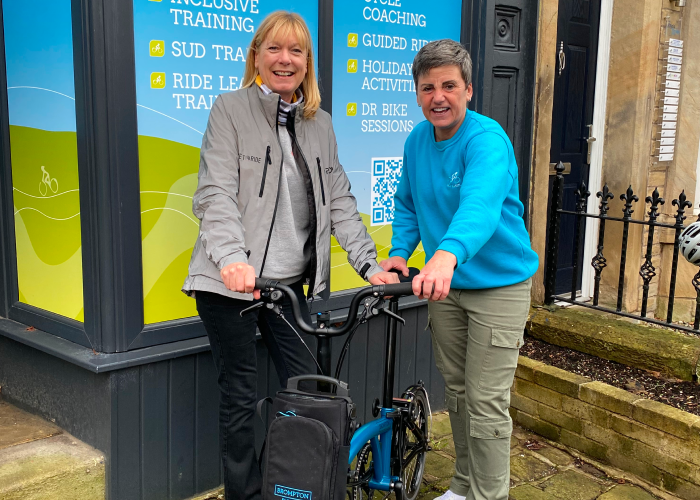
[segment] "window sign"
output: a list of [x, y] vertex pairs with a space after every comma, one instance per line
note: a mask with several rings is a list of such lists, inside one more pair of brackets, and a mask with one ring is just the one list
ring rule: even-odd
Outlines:
[[19, 301], [72, 319], [83, 321], [83, 286], [78, 168], [71, 7], [71, 0], [2, 0], [8, 99]]
[[[391, 245], [391, 223], [393, 219], [393, 197], [403, 164], [403, 145], [414, 126], [425, 118], [417, 104], [412, 71], [413, 60], [419, 49], [429, 41], [446, 38], [460, 40], [462, 0], [444, 0], [439, 7], [416, 0], [351, 0], [334, 4], [333, 122], [338, 144], [340, 160], [352, 184], [352, 191], [358, 201], [358, 207], [369, 232], [376, 243], [380, 261], [387, 258]], [[332, 243], [331, 280], [332, 291], [362, 286], [364, 282], [347, 262], [347, 255], [334, 239]], [[419, 267], [424, 264], [425, 255], [420, 244], [408, 264]]]
[[304, 18], [315, 41], [318, 30], [318, 2], [314, 0], [299, 0], [295, 2], [276, 0], [134, 0], [134, 26], [142, 227], [144, 314], [146, 324], [196, 316], [195, 302], [179, 291], [186, 277], [191, 253], [198, 234], [199, 222], [192, 213], [192, 197], [197, 185], [199, 150], [211, 107], [218, 94], [237, 90], [242, 82], [248, 46], [257, 27], [269, 13], [278, 10], [292, 10]]

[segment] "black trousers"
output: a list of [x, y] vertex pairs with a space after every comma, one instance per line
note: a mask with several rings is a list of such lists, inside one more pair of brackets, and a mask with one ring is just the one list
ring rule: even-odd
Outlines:
[[[197, 308], [208, 335], [217, 372], [220, 395], [219, 424], [226, 500], [260, 500], [262, 481], [255, 450], [254, 418], [257, 400], [265, 395], [257, 395], [256, 336], [256, 325], [260, 331], [276, 369], [281, 384], [284, 388], [289, 377], [316, 372], [316, 366], [311, 356], [297, 336], [283, 320], [264, 307], [248, 314], [241, 318], [239, 312], [255, 303], [234, 299], [215, 293], [196, 291]], [[284, 316], [303, 337], [314, 353], [315, 338], [299, 331], [292, 315], [290, 303], [286, 297], [282, 307]], [[305, 318], [309, 317], [308, 307], [303, 295], [302, 281], [291, 286], [299, 299]]]

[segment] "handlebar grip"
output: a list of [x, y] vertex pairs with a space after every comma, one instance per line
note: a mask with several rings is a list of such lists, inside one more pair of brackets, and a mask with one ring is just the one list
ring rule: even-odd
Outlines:
[[278, 285], [278, 281], [270, 279], [256, 278], [255, 281], [255, 289], [264, 290], [264, 289], [269, 287], [274, 288], [277, 283]]
[[398, 275], [399, 279], [401, 283], [412, 282], [415, 277], [420, 273], [420, 269], [413, 267], [408, 267], [409, 275], [405, 276], [397, 269], [392, 269], [388, 272], [392, 272]]
[[387, 284], [383, 285], [384, 294], [388, 296], [407, 296], [413, 294], [412, 282], [402, 282], [404, 283], [391, 284]]

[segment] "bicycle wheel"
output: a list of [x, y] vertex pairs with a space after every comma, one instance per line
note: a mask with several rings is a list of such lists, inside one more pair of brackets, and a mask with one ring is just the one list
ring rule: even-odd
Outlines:
[[[58, 181], [54, 178], [53, 180], [52, 178], [49, 184], [49, 185], [53, 193], [57, 193], [58, 189]], [[55, 189], [54, 186], [54, 182], [55, 184]]]
[[351, 487], [348, 492], [350, 500], [372, 500], [382, 498], [377, 491], [369, 488], [367, 483], [372, 476], [372, 452], [370, 443], [366, 443], [361, 449], [357, 456], [355, 464], [355, 469], [351, 471], [350, 477], [351, 483], [360, 483]]
[[428, 428], [429, 410], [427, 394], [423, 388], [419, 386], [406, 391], [401, 397], [407, 399], [411, 402], [409, 420], [401, 429], [402, 436], [401, 453], [402, 462], [401, 477], [403, 488], [402, 500], [415, 500], [419, 493], [425, 466], [426, 455], [428, 444]]

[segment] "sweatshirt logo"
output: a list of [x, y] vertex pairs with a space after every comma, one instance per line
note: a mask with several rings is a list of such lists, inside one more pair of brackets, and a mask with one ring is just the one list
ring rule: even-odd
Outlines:
[[452, 174], [448, 183], [448, 187], [453, 188], [458, 188], [461, 186], [461, 182], [462, 182], [458, 172], [456, 172]]

